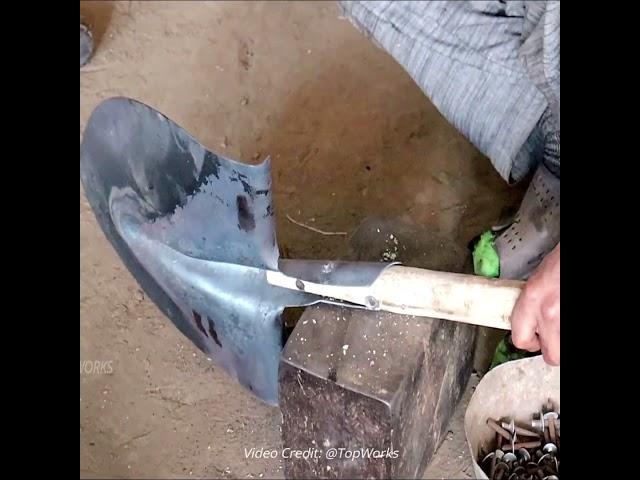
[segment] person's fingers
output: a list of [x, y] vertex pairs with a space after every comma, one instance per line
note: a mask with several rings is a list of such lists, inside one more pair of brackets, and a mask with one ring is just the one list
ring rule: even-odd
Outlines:
[[537, 333], [537, 320], [539, 315], [535, 308], [534, 303], [529, 300], [527, 293], [523, 291], [515, 306], [511, 316], [512, 336], [512, 342], [518, 349], [534, 352], [540, 350], [540, 345]]
[[559, 334], [556, 332], [543, 330], [539, 335], [542, 354], [546, 363], [553, 366], [560, 366], [560, 341]]
[[541, 310], [542, 313], [538, 327], [538, 332], [540, 340], [543, 357], [546, 363], [556, 366], [560, 365], [560, 317], [559, 300], [551, 299], [542, 303]]
[[559, 267], [560, 256], [559, 245], [546, 257], [533, 275], [529, 278], [518, 299], [511, 315], [512, 333], [512, 342], [518, 348], [533, 352], [541, 350], [546, 363], [553, 365], [559, 365], [560, 357], [560, 308]]
[[519, 327], [512, 331], [512, 341], [515, 347], [521, 350], [525, 350], [531, 352], [536, 352], [541, 350], [541, 347], [535, 328]]

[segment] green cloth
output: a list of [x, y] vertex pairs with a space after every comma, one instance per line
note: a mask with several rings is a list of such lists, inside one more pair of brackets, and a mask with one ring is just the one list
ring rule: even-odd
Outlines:
[[518, 350], [511, 342], [510, 334], [506, 334], [505, 337], [501, 340], [496, 349], [494, 355], [491, 365], [489, 369], [490, 370], [499, 365], [511, 361], [526, 358], [530, 353], [526, 351]]
[[496, 278], [499, 277], [500, 271], [500, 261], [499, 256], [494, 244], [495, 235], [492, 231], [487, 231], [481, 235], [473, 250], [473, 255], [474, 271], [476, 275], [492, 278]]
[[[474, 271], [476, 275], [492, 278], [497, 278], [500, 274], [500, 259], [494, 243], [495, 235], [493, 231], [487, 231], [481, 235], [473, 250], [473, 255]], [[513, 344], [509, 333], [508, 332], [498, 345], [495, 351], [490, 370], [499, 365], [511, 361], [527, 357], [529, 352], [518, 350]]]

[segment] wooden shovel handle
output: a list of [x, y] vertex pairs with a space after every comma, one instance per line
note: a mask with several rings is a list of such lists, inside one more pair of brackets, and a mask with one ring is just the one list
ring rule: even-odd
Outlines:
[[391, 266], [380, 275], [371, 287], [371, 291], [374, 301], [378, 302], [380, 309], [395, 313], [444, 319], [507, 330], [511, 330], [510, 317], [515, 303], [524, 285], [522, 281], [494, 279], [471, 275], [434, 271], [402, 266]]

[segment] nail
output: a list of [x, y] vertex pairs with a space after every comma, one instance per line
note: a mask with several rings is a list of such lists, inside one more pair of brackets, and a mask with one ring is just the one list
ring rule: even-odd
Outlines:
[[511, 444], [504, 444], [502, 445], [502, 449], [506, 451], [512, 449], [512, 447], [516, 449], [527, 448], [535, 448], [540, 446], [542, 442], [538, 441], [532, 441], [530, 442], [525, 442], [517, 443], [512, 446]]
[[555, 466], [555, 473], [559, 472], [558, 471], [559, 465], [556, 457], [551, 454], [547, 453], [540, 458], [537, 463], [540, 465], [540, 463], [546, 460], [548, 461], [541, 466], [545, 467], [549, 465], [548, 459], [549, 460], [552, 459]]
[[496, 450], [493, 454], [490, 470], [490, 477], [493, 478], [495, 473], [497, 463], [499, 459], [500, 459], [504, 456], [504, 452], [500, 450]]
[[522, 473], [526, 473], [526, 472], [525, 468], [521, 465], [518, 465], [513, 471], [513, 473], [520, 475]]
[[531, 457], [530, 453], [524, 448], [519, 448], [518, 452], [521, 456], [524, 461], [526, 462], [530, 461]]
[[535, 428], [541, 431], [542, 432], [544, 432], [545, 428], [544, 414], [543, 414], [540, 410], [538, 419], [533, 419], [531, 424], [533, 428]]
[[493, 476], [492, 477], [493, 480], [501, 480], [505, 473], [509, 471], [509, 466], [505, 463], [504, 462], [500, 462], [496, 467], [496, 471], [495, 471]]
[[536, 462], [528, 462], [525, 467], [527, 472], [527, 473], [532, 474], [536, 472], [539, 466], [538, 465]]
[[510, 463], [517, 460], [517, 456], [513, 453], [511, 452], [504, 454], [503, 461]]
[[[559, 416], [557, 412], [553, 411], [548, 411], [542, 415], [543, 420], [544, 432], [545, 439], [547, 443], [551, 442], [555, 442], [555, 426], [554, 422], [558, 419]], [[550, 431], [547, 434], [547, 428]]]
[[495, 455], [492, 459], [492, 461], [490, 471], [490, 478], [494, 478], [495, 477], [496, 463], [497, 461]]
[[493, 430], [505, 439], [511, 441], [511, 435], [508, 431], [504, 429], [499, 425], [492, 419], [487, 419], [487, 425]]
[[557, 458], [553, 456], [554, 462], [555, 463], [546, 462], [543, 466], [543, 470], [549, 475], [554, 475], [558, 474], [558, 465]]
[[480, 463], [483, 464], [488, 460], [494, 457], [495, 456], [495, 452], [490, 452], [490, 453], [483, 457], [483, 458]]
[[549, 397], [546, 404], [546, 411], [549, 412], [556, 410], [554, 408], [554, 406], [552, 401]]
[[539, 437], [540, 433], [535, 431], [529, 430], [515, 425], [513, 419], [510, 423], [502, 422], [501, 426], [507, 430], [511, 433], [515, 433], [522, 436], [535, 437]]
[[545, 454], [537, 460], [538, 465], [546, 459], [549, 458], [551, 458], [551, 455], [548, 453]]
[[513, 434], [515, 430], [515, 423], [513, 419], [508, 423], [506, 422], [501, 422], [501, 426], [508, 431], [513, 435]]
[[551, 440], [554, 444], [557, 442], [556, 433], [555, 423], [556, 419], [551, 419], [548, 423], [549, 431], [549, 435]]

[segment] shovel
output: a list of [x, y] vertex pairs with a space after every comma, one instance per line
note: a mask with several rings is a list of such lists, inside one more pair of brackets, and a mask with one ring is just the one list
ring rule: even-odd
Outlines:
[[104, 233], [143, 290], [180, 331], [236, 381], [266, 403], [277, 404], [279, 358], [283, 343], [282, 313], [285, 308], [311, 305], [320, 302], [425, 317], [437, 318], [502, 329], [510, 329], [509, 317], [524, 283], [412, 268], [393, 263], [296, 260], [279, 259], [274, 220], [269, 157], [258, 165], [243, 164], [211, 152], [180, 127], [154, 109], [128, 98], [112, 98], [101, 103], [93, 112], [86, 127], [81, 145], [80, 172], [85, 194]]

